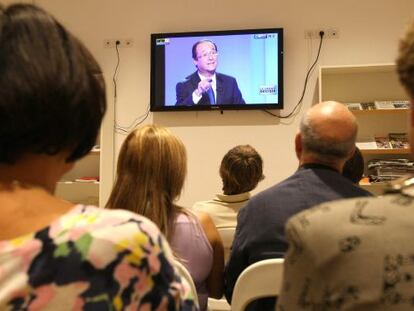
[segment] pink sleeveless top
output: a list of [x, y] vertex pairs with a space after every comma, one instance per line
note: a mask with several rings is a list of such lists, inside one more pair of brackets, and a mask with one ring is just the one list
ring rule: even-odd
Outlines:
[[207, 279], [212, 267], [213, 261], [213, 250], [201, 225], [195, 215], [194, 217], [183, 214], [179, 214], [177, 217], [173, 235], [170, 243], [173, 250], [190, 273], [192, 277], [196, 287], [200, 305], [200, 310], [203, 311], [207, 310], [207, 302], [208, 296], [207, 283]]

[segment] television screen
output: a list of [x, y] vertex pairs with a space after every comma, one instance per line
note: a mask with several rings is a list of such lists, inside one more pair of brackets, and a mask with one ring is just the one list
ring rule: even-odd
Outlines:
[[151, 86], [150, 107], [151, 111], [207, 110], [216, 109], [283, 109], [283, 29], [279, 28], [266, 29], [221, 31], [151, 34]]

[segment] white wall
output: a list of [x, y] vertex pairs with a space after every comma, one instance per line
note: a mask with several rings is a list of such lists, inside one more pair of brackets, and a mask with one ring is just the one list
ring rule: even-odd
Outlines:
[[[212, 0], [204, 2], [187, 0], [34, 0], [34, 2], [50, 11], [87, 44], [99, 61], [107, 77], [112, 77], [116, 62], [115, 50], [103, 48], [103, 40], [110, 38], [133, 38], [134, 44], [133, 48], [121, 49], [121, 65], [118, 78], [117, 122], [124, 126], [133, 122], [134, 118], [144, 113], [149, 102], [150, 46], [150, 33], [163, 32], [217, 30], [250, 28], [283, 27], [285, 31], [285, 53], [284, 66], [285, 108], [281, 113], [285, 115], [290, 112], [300, 96], [307, 68], [315, 55], [318, 42], [303, 39], [305, 29], [329, 28], [333, 27], [339, 29], [339, 38], [325, 41], [319, 61], [319, 65], [336, 65], [393, 62], [397, 52], [397, 41], [408, 20], [413, 17], [414, 0], [353, 0], [343, 1], [321, 0], [258, 0], [254, 1], [240, 0]], [[227, 150], [237, 144], [252, 144], [264, 158], [266, 179], [259, 185], [257, 192], [291, 175], [297, 165], [293, 145], [293, 140], [299, 121], [299, 117], [286, 121], [280, 121], [260, 111], [227, 111], [222, 115], [218, 112], [155, 113], [150, 115], [146, 122], [153, 122], [167, 126], [182, 139], [187, 147], [189, 160], [187, 182], [180, 203], [188, 207], [198, 200], [208, 199], [222, 188], [218, 175], [218, 168], [221, 158]], [[317, 100], [317, 71], [310, 80], [301, 113]], [[117, 134], [115, 138], [116, 153], [125, 136]], [[109, 105], [113, 105], [113, 100], [109, 98]]]

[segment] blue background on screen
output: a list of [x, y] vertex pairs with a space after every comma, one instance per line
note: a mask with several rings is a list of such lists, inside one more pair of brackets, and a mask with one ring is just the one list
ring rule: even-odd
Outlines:
[[274, 103], [279, 103], [277, 95], [266, 95], [260, 94], [259, 89], [262, 86], [267, 86], [276, 85], [276, 90], [279, 83], [277, 79], [278, 71], [278, 51], [277, 34], [267, 34], [272, 36], [265, 39], [255, 39], [253, 34], [240, 34], [238, 35], [229, 35], [194, 37], [169, 37], [169, 44], [165, 44], [165, 102], [165, 106], [173, 106], [176, 102], [176, 95], [175, 88], [177, 83], [184, 80], [187, 76], [196, 71], [191, 52], [193, 44], [198, 41], [204, 39], [209, 39], [216, 43], [218, 51], [218, 61], [217, 72], [233, 76], [237, 81], [240, 90], [244, 99], [247, 104]]

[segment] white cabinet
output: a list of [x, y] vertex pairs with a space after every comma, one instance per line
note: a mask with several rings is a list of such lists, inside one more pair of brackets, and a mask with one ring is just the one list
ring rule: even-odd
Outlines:
[[[64, 175], [57, 185], [55, 194], [59, 197], [74, 203], [78, 203], [95, 205], [99, 205], [99, 185], [100, 176], [99, 172], [100, 160], [100, 150], [94, 150], [80, 160], [76, 162], [74, 168]], [[96, 181], [92, 180], [96, 177]], [[87, 180], [89, 177], [91, 180]]]
[[[395, 101], [408, 100], [408, 96], [400, 84], [397, 76], [395, 64], [371, 64], [367, 65], [327, 66], [321, 66], [319, 72], [319, 97], [320, 101], [334, 100], [344, 103], [362, 103], [380, 101]], [[408, 109], [377, 109], [375, 110], [352, 110], [357, 119], [359, 128], [357, 140], [359, 142], [375, 137], [386, 136], [390, 133], [408, 133]], [[361, 149], [364, 156], [365, 162], [374, 158], [407, 158], [410, 153], [408, 149], [371, 149]], [[374, 193], [379, 193], [381, 190], [381, 185], [376, 185], [368, 188]]]
[[[107, 90], [107, 110], [100, 129], [100, 137], [97, 143], [100, 147], [94, 149], [87, 155], [83, 158], [77, 161], [73, 169], [65, 174], [58, 183], [55, 192], [56, 196], [71, 202], [76, 203], [90, 204], [102, 207], [106, 204], [108, 198], [112, 187], [114, 175], [114, 130], [115, 126], [114, 117], [113, 91], [111, 85], [111, 78], [106, 78]], [[99, 181], [95, 182], [75, 181], [85, 177], [98, 177]]]

